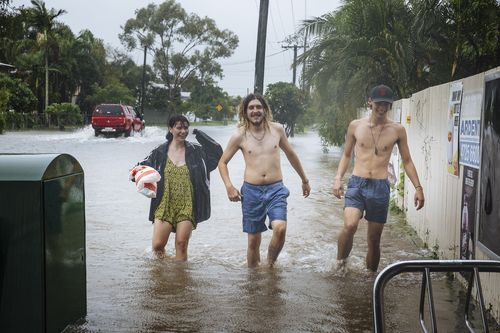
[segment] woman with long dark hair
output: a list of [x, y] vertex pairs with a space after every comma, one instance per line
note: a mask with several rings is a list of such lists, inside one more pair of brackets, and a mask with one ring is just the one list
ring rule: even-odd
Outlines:
[[192, 232], [200, 222], [207, 220], [210, 216], [210, 207], [209, 174], [215, 169], [222, 154], [222, 147], [204, 132], [194, 129], [193, 133], [198, 143], [194, 143], [186, 140], [189, 133], [189, 121], [183, 115], [176, 115], [169, 118], [167, 141], [156, 148], [138, 165], [147, 165], [157, 170], [162, 177], [158, 184], [157, 195], [151, 201], [149, 220], [153, 222], [152, 250], [161, 258], [165, 253], [165, 247], [171, 233], [175, 232], [175, 239], [176, 259], [186, 261], [188, 244]]

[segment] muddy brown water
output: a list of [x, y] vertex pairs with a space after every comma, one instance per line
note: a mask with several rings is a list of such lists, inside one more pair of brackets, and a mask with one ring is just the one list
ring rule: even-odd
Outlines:
[[[112, 138], [94, 137], [90, 127], [72, 132], [49, 132], [43, 131], [9, 132], [0, 137], [0, 153], [69, 153], [79, 161], [85, 171], [87, 262], [87, 316], [78, 323], [67, 328], [66, 332], [372, 332], [372, 290], [374, 279], [364, 268], [364, 257], [366, 253], [366, 224], [362, 222], [356, 236], [346, 276], [335, 271], [336, 237], [342, 223], [342, 202], [331, 195], [331, 184], [340, 156], [338, 147], [323, 153], [319, 138], [313, 130], [289, 140], [298, 154], [310, 180], [312, 194], [305, 200], [301, 195], [300, 179], [282, 155], [284, 184], [290, 189], [287, 240], [275, 268], [247, 269], [246, 264], [246, 235], [242, 233], [240, 204], [229, 201], [217, 170], [211, 176], [212, 203], [212, 218], [200, 224], [190, 240], [188, 263], [180, 263], [170, 259], [154, 259], [150, 247], [152, 228], [147, 219], [149, 200], [135, 191], [134, 185], [128, 181], [128, 170], [165, 139], [166, 128], [148, 127], [143, 136]], [[421, 276], [413, 274], [404, 274], [393, 279], [386, 288], [386, 324], [389, 332], [419, 332], [418, 309]], [[429, 253], [409, 231], [401, 215], [391, 215], [382, 236], [381, 269], [396, 261], [429, 258]], [[462, 319], [464, 291], [456, 281], [450, 281], [443, 275], [436, 275], [433, 284], [439, 332], [466, 332]], [[198, 126], [225, 146], [235, 126]], [[239, 152], [229, 164], [230, 173], [234, 184], [241, 185], [244, 166]], [[264, 259], [271, 234], [263, 233], [261, 255]], [[171, 239], [166, 249], [169, 256], [175, 253]]]

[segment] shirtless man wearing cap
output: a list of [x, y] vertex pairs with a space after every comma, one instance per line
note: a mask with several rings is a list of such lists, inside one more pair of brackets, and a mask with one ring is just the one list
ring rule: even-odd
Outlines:
[[421, 209], [424, 205], [424, 194], [417, 172], [410, 155], [405, 128], [387, 117], [387, 112], [391, 109], [393, 101], [393, 91], [385, 85], [378, 85], [372, 89], [368, 102], [372, 112], [368, 117], [352, 121], [347, 130], [345, 146], [334, 180], [333, 189], [334, 196], [340, 199], [343, 194], [343, 178], [351, 159], [351, 154], [355, 151], [355, 159], [353, 171], [347, 185], [347, 190], [345, 194], [344, 221], [343, 227], [339, 234], [337, 260], [339, 269], [345, 269], [345, 264], [353, 245], [353, 238], [358, 226], [360, 219], [364, 216], [368, 223], [368, 250], [366, 258], [366, 265], [368, 270], [376, 272], [380, 261], [380, 240], [384, 225], [387, 219], [390, 193], [390, 185], [388, 179], [388, 165], [394, 144], [398, 145], [405, 171], [415, 188], [414, 203], [417, 210]]

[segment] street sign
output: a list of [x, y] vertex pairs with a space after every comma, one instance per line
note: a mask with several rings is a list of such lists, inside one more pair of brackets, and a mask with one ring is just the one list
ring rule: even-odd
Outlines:
[[220, 103], [215, 106], [217, 107], [215, 107], [218, 112], [220, 112], [223, 108], [223, 107]]

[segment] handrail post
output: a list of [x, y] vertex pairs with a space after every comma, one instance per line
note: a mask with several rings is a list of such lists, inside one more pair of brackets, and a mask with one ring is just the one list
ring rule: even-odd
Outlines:
[[422, 273], [422, 279], [420, 296], [419, 311], [419, 319], [422, 329], [425, 333], [429, 333], [428, 332], [425, 326], [425, 315], [424, 311], [425, 307], [425, 294], [427, 287], [427, 281], [425, 273]]
[[428, 290], [429, 304], [430, 309], [433, 333], [437, 333], [437, 326], [431, 281], [431, 272], [471, 272], [465, 304], [465, 313], [464, 315], [465, 323], [470, 332], [474, 332], [473, 328], [468, 319], [468, 314], [474, 279], [477, 279], [477, 291], [478, 293], [484, 332], [488, 332], [486, 313], [479, 272], [491, 272], [500, 273], [500, 261], [484, 260], [417, 260], [415, 261], [409, 261], [399, 262], [388, 266], [378, 274], [373, 287], [373, 316], [374, 332], [381, 333], [385, 332], [385, 325], [383, 303], [383, 293], [387, 282], [395, 276], [404, 272], [422, 272], [422, 281], [419, 310], [420, 322], [423, 330], [427, 333], [424, 320], [424, 315], [425, 291]]
[[484, 330], [485, 333], [488, 333], [489, 331], [487, 324], [486, 317], [486, 312], [482, 290], [479, 273], [479, 272], [476, 266], [474, 269], [474, 273], [478, 292], [481, 316]]
[[430, 269], [426, 266], [425, 271], [425, 272], [427, 283], [428, 299], [431, 315], [432, 333], [437, 333], [437, 328], [435, 310], [433, 296], [431, 280], [430, 273]]
[[469, 309], [471, 298], [474, 281], [475, 276], [474, 274], [470, 274], [468, 281], [467, 291], [466, 295], [464, 311], [464, 317], [465, 323], [470, 333], [474, 332], [474, 330], [471, 323], [470, 322], [468, 317]]

